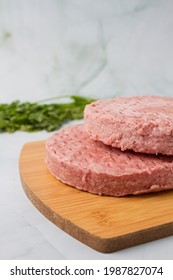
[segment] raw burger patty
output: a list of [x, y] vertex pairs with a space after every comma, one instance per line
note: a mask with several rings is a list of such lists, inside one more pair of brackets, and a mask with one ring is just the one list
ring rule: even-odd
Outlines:
[[46, 141], [46, 163], [49, 170], [56, 178], [65, 183], [78, 189], [101, 195], [120, 196], [131, 194], [137, 194], [160, 191], [168, 189], [173, 189], [173, 157], [169, 157], [162, 155], [157, 156], [153, 155], [139, 154], [132, 152], [123, 152], [119, 149], [104, 145], [102, 142], [97, 142], [90, 139], [84, 129], [84, 125], [75, 125], [63, 129], [56, 133]]
[[110, 99], [97, 101], [85, 107], [84, 117], [87, 131], [92, 139], [102, 141], [104, 144], [119, 148], [123, 151], [129, 149], [138, 152], [156, 154], [160, 153], [162, 154], [173, 155], [173, 98], [153, 96], [144, 96], [140, 97], [131, 97]]

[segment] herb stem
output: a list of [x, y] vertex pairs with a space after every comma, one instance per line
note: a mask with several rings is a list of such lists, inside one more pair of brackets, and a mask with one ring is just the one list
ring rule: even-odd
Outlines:
[[43, 103], [48, 102], [54, 100], [66, 98], [70, 98], [71, 100], [71, 96], [69, 95], [64, 95], [60, 96], [57, 96], [45, 99], [43, 99], [36, 102], [39, 103]]
[[[57, 129], [65, 123], [71, 120], [78, 120], [83, 118], [83, 112], [86, 105], [94, 101], [94, 99], [90, 98], [84, 98], [86, 97], [71, 95], [73, 96], [67, 96], [71, 99], [71, 103], [58, 103], [40, 104], [41, 101], [33, 103], [29, 102], [24, 102], [22, 103], [18, 100], [13, 102], [9, 104], [0, 104], [0, 132], [9, 132], [11, 133], [17, 131], [25, 131], [30, 132], [44, 130], [48, 131], [52, 131]], [[46, 100], [48, 101], [52, 100], [51, 98]], [[59, 98], [63, 97], [55, 97], [55, 99]]]

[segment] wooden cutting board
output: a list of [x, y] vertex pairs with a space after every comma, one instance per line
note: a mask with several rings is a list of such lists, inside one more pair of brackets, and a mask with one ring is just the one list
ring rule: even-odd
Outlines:
[[53, 177], [48, 171], [44, 161], [45, 157], [45, 141], [38, 141], [25, 144], [21, 152], [19, 165], [22, 184], [25, 192], [28, 197], [38, 210], [51, 221], [63, 230], [78, 240], [100, 252], [111, 252], [171, 235], [173, 234], [173, 191], [166, 191], [161, 193], [119, 198], [113, 197], [99, 196], [78, 190], [62, 183]]

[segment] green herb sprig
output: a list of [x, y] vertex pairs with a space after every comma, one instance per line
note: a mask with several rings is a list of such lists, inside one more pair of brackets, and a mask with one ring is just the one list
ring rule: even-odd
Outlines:
[[88, 104], [94, 101], [95, 99], [78, 96], [72, 95], [74, 96], [70, 96], [72, 102], [68, 103], [64, 103], [42, 104], [36, 101], [36, 103], [15, 101], [9, 104], [0, 104], [0, 132], [9, 132], [11, 133], [19, 130], [24, 131], [31, 132], [43, 130], [49, 131], [53, 131], [60, 127], [64, 123], [71, 120], [78, 120], [83, 118], [84, 107]]

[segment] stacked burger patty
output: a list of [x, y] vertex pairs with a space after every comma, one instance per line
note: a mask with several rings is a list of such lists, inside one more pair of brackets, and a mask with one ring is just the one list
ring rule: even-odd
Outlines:
[[84, 116], [84, 124], [80, 125], [73, 125], [62, 129], [50, 137], [46, 142], [46, 163], [49, 170], [57, 179], [69, 185], [88, 192], [101, 195], [118, 196], [147, 193], [173, 189], [173, 98], [154, 96], [144, 96], [140, 97], [127, 97], [96, 101], [85, 107]]

